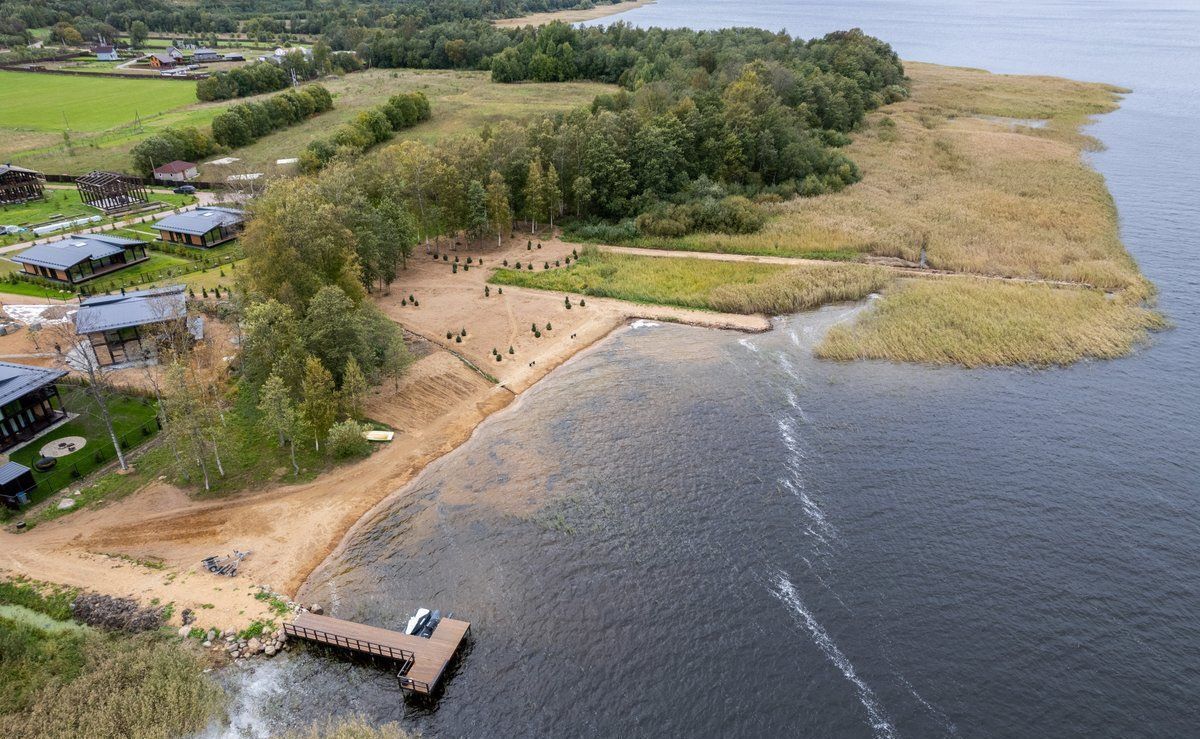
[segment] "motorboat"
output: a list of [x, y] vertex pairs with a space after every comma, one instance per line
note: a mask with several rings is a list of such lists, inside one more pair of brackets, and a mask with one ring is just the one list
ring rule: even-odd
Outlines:
[[418, 636], [427, 639], [431, 637], [441, 619], [441, 614], [439, 610], [434, 610], [429, 616], [429, 618], [424, 627], [418, 632]]
[[430, 610], [423, 608], [419, 608], [414, 616], [408, 620], [404, 633], [411, 635], [416, 635], [425, 627], [428, 622], [430, 614]]

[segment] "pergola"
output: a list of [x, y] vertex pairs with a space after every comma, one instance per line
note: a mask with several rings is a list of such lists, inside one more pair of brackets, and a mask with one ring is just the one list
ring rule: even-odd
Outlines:
[[140, 178], [119, 173], [100, 171], [94, 171], [76, 179], [77, 188], [82, 202], [110, 213], [131, 209], [147, 202], [147, 193]]
[[0, 205], [19, 203], [43, 197], [43, 176], [38, 172], [9, 164], [0, 164]]

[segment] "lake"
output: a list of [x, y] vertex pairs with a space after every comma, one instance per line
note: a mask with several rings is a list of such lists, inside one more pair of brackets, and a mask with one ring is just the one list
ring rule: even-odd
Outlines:
[[662, 0], [618, 17], [638, 25], [761, 26], [807, 37], [856, 26], [890, 42], [905, 59], [1109, 82], [1134, 89], [1120, 108], [1090, 129], [1108, 148], [1091, 156], [1117, 201], [1124, 241], [1160, 292], [1159, 305], [1175, 325], [1129, 358], [1052, 370], [963, 370], [878, 363], [834, 364], [814, 361], [810, 349], [824, 328], [862, 308], [842, 306], [778, 320], [775, 331], [755, 336], [641, 322], [562, 367], [413, 482], [410, 493], [352, 541], [305, 592], [339, 616], [399, 627], [417, 605], [434, 605], [473, 622], [473, 643], [437, 702], [406, 701], [388, 670], [300, 653], [242, 674], [238, 725], [253, 734], [343, 711], [394, 721], [433, 736], [1170, 736], [1193, 735], [1200, 724], [1200, 463], [1200, 7], [1186, 2], [734, 2]]

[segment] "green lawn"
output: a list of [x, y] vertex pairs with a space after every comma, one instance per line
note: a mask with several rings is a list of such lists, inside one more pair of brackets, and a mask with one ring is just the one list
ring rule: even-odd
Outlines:
[[[43, 500], [77, 480], [115, 459], [114, 449], [96, 405], [83, 389], [69, 385], [59, 385], [63, 405], [68, 412], [79, 414], [74, 419], [10, 454], [10, 459], [33, 469], [33, 465], [41, 456], [40, 449], [51, 441], [70, 436], [81, 436], [88, 440], [86, 446], [60, 459], [55, 467], [45, 473], [34, 470], [32, 475], [40, 487], [30, 495], [31, 504]], [[117, 395], [110, 399], [109, 408], [116, 432], [126, 448], [132, 449], [157, 432], [155, 404], [137, 397]]]
[[885, 269], [865, 265], [836, 263], [798, 267], [781, 265], [688, 258], [638, 256], [600, 252], [589, 246], [570, 267], [544, 269], [545, 261], [534, 263], [534, 269], [498, 269], [489, 280], [492, 284], [509, 285], [647, 303], [744, 314], [761, 313], [775, 315], [809, 309], [826, 303], [858, 299], [883, 287], [888, 278]]
[[144, 118], [162, 114], [196, 102], [195, 85], [174, 81], [106, 78], [90, 79], [74, 76], [37, 74], [0, 70], [0, 127], [45, 131], [60, 131], [67, 127], [73, 131], [97, 132]]
[[[82, 204], [76, 188], [45, 188], [45, 198], [15, 205], [0, 207], [0, 224], [9, 225], [29, 226], [96, 215], [102, 216], [101, 220], [86, 226], [88, 228], [117, 222], [130, 218], [127, 214], [104, 216], [101, 210]], [[149, 195], [149, 203], [160, 211], [177, 208], [195, 202], [195, 197], [167, 192], [154, 192]], [[35, 236], [30, 231], [0, 236], [0, 247], [31, 240]], [[70, 229], [36, 238], [53, 237], [70, 233]], [[157, 211], [146, 211], [135, 217], [150, 215]], [[148, 223], [137, 226], [148, 228], [152, 225]]]

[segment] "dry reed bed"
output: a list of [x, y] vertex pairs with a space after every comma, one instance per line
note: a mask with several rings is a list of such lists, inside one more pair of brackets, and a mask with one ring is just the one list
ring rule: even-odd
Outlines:
[[1162, 316], [1142, 306], [1134, 291], [1112, 296], [1101, 291], [982, 280], [930, 280], [908, 279], [897, 281], [856, 323], [833, 326], [816, 350], [819, 357], [838, 360], [875, 359], [962, 365], [968, 367], [1008, 365], [1066, 365], [1084, 358], [1109, 359], [1127, 355], [1152, 330], [1164, 327]]

